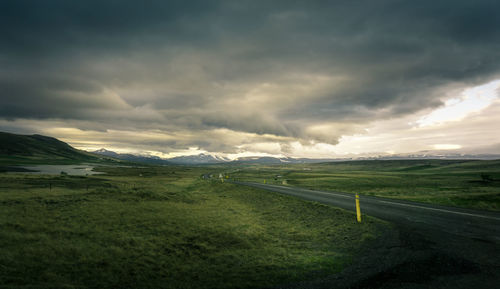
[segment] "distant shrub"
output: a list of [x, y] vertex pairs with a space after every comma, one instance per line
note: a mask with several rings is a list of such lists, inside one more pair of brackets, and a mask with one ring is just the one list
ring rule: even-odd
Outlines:
[[484, 173], [481, 173], [481, 176], [482, 180], [486, 182], [492, 181], [494, 180], [490, 177], [491, 176]]

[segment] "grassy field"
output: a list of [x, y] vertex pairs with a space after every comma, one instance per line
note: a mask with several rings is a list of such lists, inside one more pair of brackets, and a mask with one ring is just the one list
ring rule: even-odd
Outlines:
[[362, 224], [356, 224], [354, 214], [334, 208], [252, 188], [201, 179], [208, 168], [169, 167], [119, 168], [101, 167], [108, 174], [85, 177], [63, 176], [43, 176], [0, 173], [0, 287], [101, 288], [257, 288], [315, 278], [337, 272], [352, 261], [360, 249], [378, 236], [379, 229], [386, 225], [369, 218]]
[[375, 160], [373, 161], [357, 161], [333, 163], [288, 165], [234, 167], [225, 171], [232, 177], [240, 180], [280, 184], [315, 189], [350, 192], [399, 199], [470, 208], [500, 211], [500, 161], [468, 161], [438, 160], [405, 160], [389, 161]]

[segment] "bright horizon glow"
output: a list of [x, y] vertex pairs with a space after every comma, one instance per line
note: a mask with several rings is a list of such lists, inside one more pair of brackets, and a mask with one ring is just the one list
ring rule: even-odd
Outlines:
[[[211, 152], [194, 147], [167, 153], [151, 150], [128, 149], [121, 147], [105, 146], [105, 141], [97, 142], [102, 146], [115, 152], [157, 156], [163, 158], [204, 154], [211, 154], [233, 160], [242, 157], [260, 156], [308, 158], [352, 158], [368, 156], [403, 154], [431, 150], [448, 150], [453, 151], [466, 150], [471, 147], [470, 142], [475, 141], [479, 143], [500, 143], [500, 133], [485, 135], [480, 131], [494, 123], [500, 123], [500, 101], [498, 97], [498, 91], [500, 87], [500, 80], [495, 80], [485, 84], [464, 89], [459, 96], [446, 99], [443, 106], [425, 114], [417, 113], [398, 118], [374, 122], [355, 134], [346, 134], [341, 137], [338, 144], [332, 144], [320, 142], [302, 143], [298, 141], [289, 142], [287, 146], [287, 153], [283, 153], [279, 142], [272, 141], [242, 144], [238, 146], [240, 152], [234, 153], [225, 153]], [[71, 137], [63, 139], [71, 144], [77, 134], [85, 134], [85, 132], [73, 129], [54, 128], [49, 131], [57, 136], [57, 132], [71, 132]], [[141, 132], [140, 136], [155, 139], [171, 138], [171, 136], [162, 134], [158, 132]], [[94, 146], [88, 146], [92, 142], [80, 141], [75, 143], [76, 147], [86, 150], [96, 150]], [[311, 126], [311, 132], [319, 132], [321, 127], [327, 130], [332, 129], [331, 124], [319, 124]], [[224, 134], [239, 133], [224, 129], [216, 132]], [[245, 133], [241, 136], [245, 139], [253, 138], [253, 134]], [[103, 133], [95, 133], [94, 137], [104, 137]], [[123, 132], [108, 131], [115, 134]]]
[[[298, 1], [283, 3], [276, 1], [230, 1], [194, 1], [188, 5], [174, 1], [154, 1], [148, 5], [126, 0], [127, 4], [113, 5], [91, 0], [76, 6], [67, 1], [33, 5], [7, 4], [8, 9], [0, 9], [6, 37], [0, 38], [0, 130], [20, 134], [38, 134], [55, 137], [84, 150], [108, 149], [113, 151], [166, 158], [187, 155], [207, 154], [232, 158], [256, 155], [307, 158], [347, 158], [394, 155], [433, 150], [434, 145], [447, 144], [462, 146], [449, 153], [480, 152], [500, 153], [500, 100], [498, 93], [500, 85], [499, 39], [494, 21], [477, 21], [477, 17], [492, 20], [492, 1], [474, 1], [474, 9], [463, 3], [437, 5], [432, 1], [406, 1], [397, 5], [390, 1], [368, 1], [361, 6], [339, 1]], [[444, 6], [448, 12], [446, 16], [439, 12]]]
[[462, 146], [457, 144], [436, 144], [432, 146], [433, 149], [438, 150], [454, 150], [462, 148]]
[[453, 98], [446, 100], [444, 106], [422, 117], [416, 121], [419, 127], [438, 125], [450, 121], [460, 121], [468, 115], [472, 113], [478, 112], [492, 104], [498, 97], [498, 90], [500, 87], [500, 80], [496, 80], [486, 84], [467, 89], [463, 92], [461, 97]]
[[[269, 134], [262, 135], [225, 129], [206, 130], [207, 138], [222, 138], [230, 140], [238, 151], [228, 153], [206, 150], [196, 146], [188, 146], [184, 149], [165, 151], [158, 150], [151, 144], [182, 140], [188, 143], [195, 134], [189, 131], [170, 133], [155, 130], [134, 131], [118, 130], [95, 131], [68, 127], [64, 121], [50, 120], [48, 126], [37, 131], [38, 133], [58, 138], [79, 149], [93, 151], [103, 148], [119, 153], [127, 153], [165, 158], [203, 154], [209, 154], [234, 160], [240, 157], [261, 156], [307, 158], [350, 158], [413, 153], [430, 150], [446, 150], [470, 153], [475, 153], [474, 147], [487, 148], [489, 144], [493, 148], [486, 151], [490, 153], [500, 153], [494, 145], [500, 143], [500, 132], [494, 124], [500, 123], [500, 100], [498, 96], [500, 80], [495, 80], [479, 86], [464, 89], [460, 97], [453, 97], [446, 100], [444, 106], [423, 114], [419, 112], [401, 117], [368, 123], [353, 134], [344, 134], [336, 143], [295, 141], [289, 137], [282, 137]], [[311, 125], [310, 133], [319, 134], [336, 128], [334, 124], [325, 123]], [[23, 126], [32, 127], [39, 123], [35, 120], [23, 120]], [[131, 146], [127, 141], [135, 139], [141, 140]], [[0, 119], [0, 125], [13, 123]], [[491, 129], [495, 130], [499, 133], [492, 133]]]

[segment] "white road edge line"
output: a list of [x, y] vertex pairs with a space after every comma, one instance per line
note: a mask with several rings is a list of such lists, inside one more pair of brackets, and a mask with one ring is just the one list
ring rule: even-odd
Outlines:
[[394, 205], [397, 205], [411, 207], [423, 209], [438, 211], [444, 212], [470, 216], [484, 218], [496, 220], [500, 221], [500, 218], [475, 214], [460, 212], [453, 211], [442, 209], [425, 207], [421, 206], [407, 204], [392, 202], [387, 201], [383, 201], [377, 200], [377, 202], [386, 203]]
[[340, 197], [352, 199], [354, 200], [355, 196], [354, 195], [352, 196], [347, 196], [339, 194], [327, 192], [316, 191], [310, 190], [308, 191], [304, 191], [304, 193], [310, 192], [319, 194], [328, 195], [332, 195]]
[[325, 192], [313, 190], [306, 189], [300, 188], [296, 188], [286, 187], [274, 185], [267, 185], [267, 184], [263, 186], [266, 187], [273, 187], [277, 189], [285, 189], [285, 191], [288, 189], [296, 190], [300, 192], [301, 193], [311, 193], [327, 195], [332, 195], [345, 198], [352, 199], [354, 200], [354, 195], [352, 196], [348, 196], [330, 192]]
[[[453, 211], [442, 209], [425, 207], [421, 206], [406, 204], [394, 202], [386, 201], [376, 200], [374, 201], [395, 205], [405, 206], [423, 209], [438, 211], [462, 215], [470, 216], [495, 220], [500, 221], [500, 218], [494, 217], [475, 214], [460, 212]], [[353, 199], [354, 197], [342, 195], [334, 193], [323, 192], [319, 191], [303, 189], [299, 189], [301, 190], [305, 193], [308, 192], [327, 195], [332, 195], [341, 197], [346, 198], [351, 198]], [[264, 184], [264, 187], [273, 187], [283, 189], [289, 188], [287, 187], [278, 186], [274, 185], [270, 185]]]

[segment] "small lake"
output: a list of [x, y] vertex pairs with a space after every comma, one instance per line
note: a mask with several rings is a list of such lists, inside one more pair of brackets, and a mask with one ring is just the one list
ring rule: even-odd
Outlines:
[[101, 172], [92, 171], [95, 166], [91, 165], [81, 164], [79, 165], [43, 165], [21, 166], [23, 168], [31, 171], [26, 173], [32, 174], [61, 174], [61, 172], [65, 172], [69, 175], [74, 175], [83, 176], [88, 175], [105, 174]]

